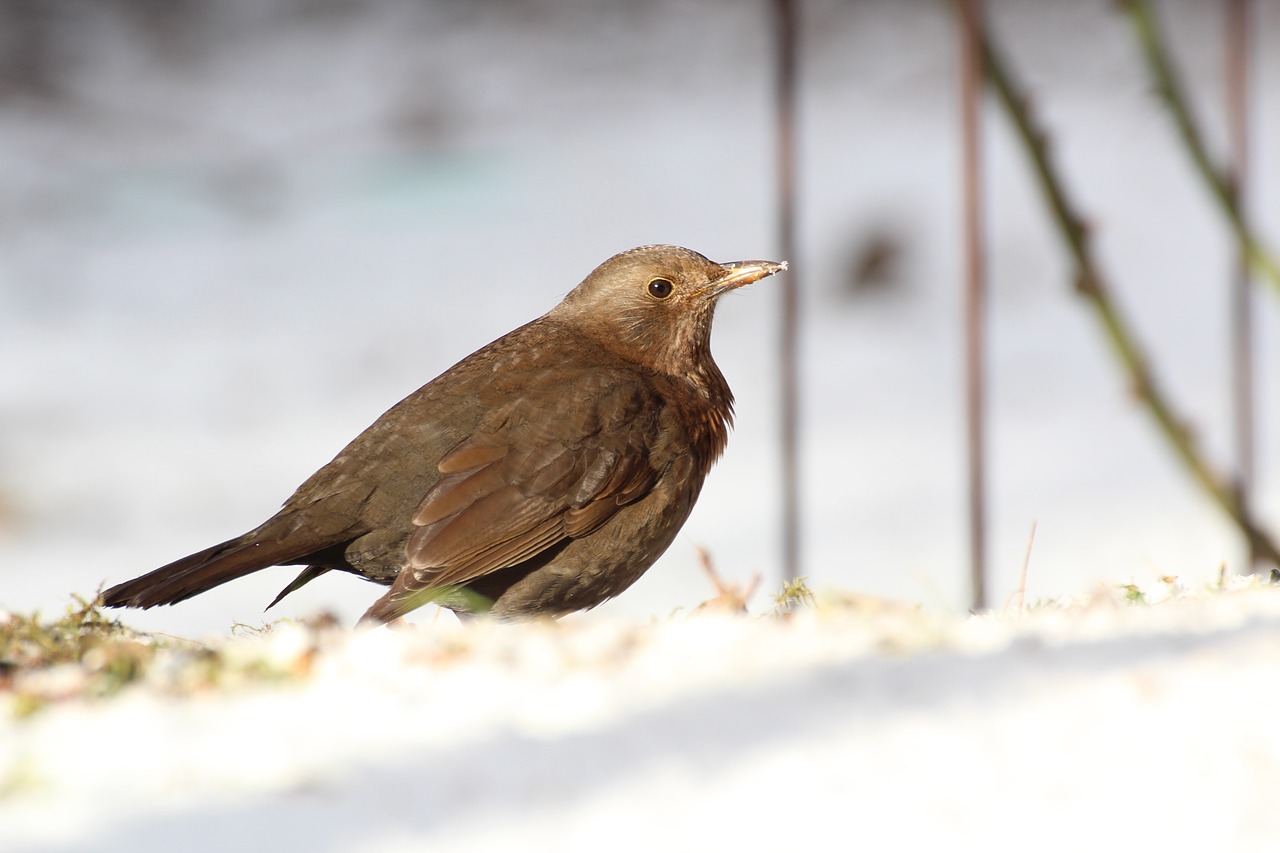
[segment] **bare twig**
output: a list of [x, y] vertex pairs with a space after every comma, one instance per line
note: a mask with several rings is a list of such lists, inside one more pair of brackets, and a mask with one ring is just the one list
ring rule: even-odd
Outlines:
[[1017, 611], [1020, 619], [1024, 608], [1026, 585], [1030, 560], [1034, 543], [1037, 526], [1037, 521], [1033, 520], [1030, 528], [1021, 568], [1017, 596]]
[[715, 569], [709, 553], [703, 546], [695, 546], [695, 552], [700, 565], [717, 592], [715, 598], [703, 603], [702, 607], [715, 606], [735, 612], [745, 612], [750, 599], [758, 588], [761, 578], [759, 574], [753, 574], [745, 589], [737, 585], [723, 581]]
[[987, 33], [983, 32], [983, 53], [987, 77], [1013, 124], [1016, 133], [1031, 160], [1038, 181], [1076, 268], [1076, 290], [1086, 297], [1104, 331], [1109, 344], [1128, 375], [1134, 396], [1143, 404], [1176, 455], [1197, 482], [1239, 528], [1258, 555], [1273, 564], [1280, 565], [1280, 551], [1269, 536], [1253, 521], [1251, 509], [1227, 480], [1214, 471], [1201, 454], [1191, 432], [1159, 385], [1133, 334], [1110, 295], [1110, 288], [1092, 254], [1084, 220], [1068, 199], [1063, 184], [1050, 161], [1046, 133], [1033, 119], [1029, 102], [1020, 84], [1015, 82]]
[[1203, 137], [1191, 113], [1189, 103], [1173, 65], [1149, 3], [1144, 0], [1121, 0], [1121, 4], [1131, 20], [1158, 92], [1167, 105], [1184, 144], [1196, 168], [1227, 220], [1240, 252], [1258, 274], [1267, 279], [1280, 295], [1280, 263], [1255, 234], [1247, 223], [1240, 196], [1226, 172], [1213, 164]]

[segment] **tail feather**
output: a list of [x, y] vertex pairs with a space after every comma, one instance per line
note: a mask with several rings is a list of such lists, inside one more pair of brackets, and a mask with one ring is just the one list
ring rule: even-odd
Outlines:
[[270, 610], [286, 596], [329, 571], [329, 567], [317, 566], [308, 566], [269, 603], [264, 610]]
[[314, 541], [307, 548], [286, 542], [267, 542], [241, 537], [217, 545], [173, 562], [134, 579], [111, 587], [102, 594], [102, 604], [107, 607], [135, 607], [145, 609], [160, 605], [175, 604], [227, 582], [271, 566], [302, 560], [310, 553], [316, 550]]

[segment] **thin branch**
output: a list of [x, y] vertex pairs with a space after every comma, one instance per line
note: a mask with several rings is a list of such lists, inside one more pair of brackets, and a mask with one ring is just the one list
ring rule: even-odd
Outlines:
[[722, 579], [715, 568], [709, 552], [704, 547], [695, 545], [695, 553], [701, 567], [716, 590], [716, 596], [700, 605], [700, 608], [716, 607], [734, 612], [747, 612], [747, 604], [759, 586], [762, 577], [757, 573], [752, 575], [745, 588]]
[[1149, 3], [1144, 0], [1121, 0], [1121, 4], [1130, 18], [1158, 92], [1167, 105], [1184, 144], [1196, 168], [1227, 220], [1240, 253], [1257, 273], [1268, 280], [1280, 296], [1280, 264], [1247, 224], [1238, 193], [1228, 173], [1213, 164], [1199, 128], [1191, 114], [1190, 107]]
[[1026, 585], [1037, 526], [1037, 521], [1033, 519], [1028, 537], [1020, 572], [1019, 584], [1017, 592], [1018, 615], [1020, 619], [1024, 609]]
[[1092, 254], [1088, 229], [1065, 193], [1064, 186], [1051, 164], [1046, 133], [1036, 124], [1022, 86], [1014, 80], [985, 30], [982, 35], [986, 74], [1030, 158], [1039, 184], [1076, 267], [1076, 289], [1088, 300], [1104, 330], [1108, 342], [1127, 373], [1135, 396], [1144, 406], [1181, 462], [1206, 492], [1240, 529], [1257, 555], [1275, 565], [1280, 565], [1280, 551], [1269, 536], [1253, 522], [1250, 508], [1228, 481], [1215, 472], [1199, 451], [1193, 435], [1158, 384], [1132, 332], [1110, 295], [1110, 288]]

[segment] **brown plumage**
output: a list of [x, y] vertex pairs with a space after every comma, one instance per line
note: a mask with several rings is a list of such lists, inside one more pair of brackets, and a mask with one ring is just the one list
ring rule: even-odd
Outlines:
[[674, 246], [645, 246], [616, 255], [595, 270], [551, 311], [475, 352], [389, 410], [297, 489], [276, 515], [254, 530], [105, 591], [102, 602], [109, 607], [148, 607], [175, 603], [270, 565], [305, 565], [303, 572], [270, 604], [329, 570], [349, 571], [392, 588], [365, 613], [362, 622], [384, 623], [432, 600], [461, 613], [489, 611], [498, 616], [558, 615], [594, 606], [626, 589], [665, 551], [686, 519], [711, 466], [723, 451], [732, 417], [732, 393], [709, 353], [713, 309], [720, 294], [782, 270], [786, 264], [758, 261], [719, 265], [692, 251]]

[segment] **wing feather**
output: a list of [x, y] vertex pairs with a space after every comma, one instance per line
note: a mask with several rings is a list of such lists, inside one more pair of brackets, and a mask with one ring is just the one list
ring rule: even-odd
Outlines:
[[496, 417], [480, 421], [474, 433], [445, 454], [438, 466], [443, 476], [423, 498], [413, 517], [415, 527], [406, 546], [407, 564], [393, 588], [397, 601], [431, 588], [456, 585], [529, 559], [567, 538], [585, 536], [605, 524], [619, 508], [646, 495], [660, 475], [650, 462], [648, 449], [658, 438], [663, 402], [631, 372], [618, 370], [610, 377], [588, 376], [577, 385], [559, 389], [564, 404], [554, 417], [546, 418], [528, 398], [511, 400]]

